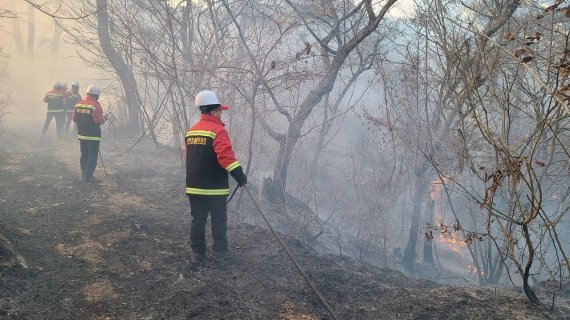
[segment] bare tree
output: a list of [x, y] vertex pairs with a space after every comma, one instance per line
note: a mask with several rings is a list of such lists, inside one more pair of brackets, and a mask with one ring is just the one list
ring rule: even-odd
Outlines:
[[[446, 4], [442, 2], [431, 2], [425, 4], [426, 12], [421, 14], [421, 25], [428, 30], [426, 34], [433, 43], [425, 49], [432, 51], [434, 57], [440, 57], [444, 59], [434, 59], [433, 63], [441, 65], [443, 73], [434, 81], [426, 78], [422, 81], [433, 83], [440, 87], [434, 87], [437, 93], [436, 97], [424, 101], [424, 108], [411, 119], [417, 119], [417, 123], [422, 129], [423, 134], [418, 136], [420, 140], [413, 140], [408, 144], [416, 154], [421, 155], [424, 159], [417, 162], [414, 169], [415, 181], [415, 187], [410, 231], [408, 241], [403, 259], [404, 264], [409, 271], [413, 271], [413, 265], [416, 258], [416, 247], [418, 239], [420, 215], [423, 202], [426, 200], [431, 183], [436, 174], [429, 169], [433, 166], [430, 162], [445, 163], [445, 153], [442, 153], [441, 144], [448, 139], [450, 131], [453, 125], [464, 117], [461, 111], [465, 99], [485, 82], [485, 71], [483, 67], [483, 61], [492, 49], [489, 43], [489, 38], [495, 36], [500, 29], [507, 23], [518, 6], [519, 2], [515, 0], [497, 4], [485, 3], [485, 9], [494, 14], [477, 16], [483, 29], [479, 35], [473, 36], [464, 32], [453, 33], [454, 28], [449, 27], [450, 23], [447, 16]], [[419, 61], [419, 55], [412, 65], [416, 65], [415, 74], [420, 74]], [[454, 170], [448, 167], [445, 171], [450, 173]], [[416, 89], [421, 90], [419, 84]], [[463, 75], [468, 71], [468, 76]]]
[[[550, 206], [547, 199], [554, 197], [560, 201], [568, 192], [560, 189], [559, 173], [567, 171], [568, 153], [565, 147], [568, 138], [563, 128], [568, 118], [564, 93], [566, 77], [568, 32], [555, 17], [557, 4], [545, 11], [553, 16], [540, 28], [540, 32], [527, 30], [538, 27], [528, 22], [533, 15], [525, 12], [507, 25], [508, 29], [500, 31], [519, 4], [515, 2], [486, 13], [492, 5], [476, 2], [466, 8], [475, 13], [473, 20], [463, 24], [448, 18], [442, 20], [472, 34], [477, 41], [465, 41], [461, 57], [453, 57], [448, 47], [444, 52], [452, 64], [462, 60], [454, 74], [458, 82], [449, 81], [444, 85], [448, 92], [462, 98], [455, 101], [459, 139], [455, 142], [462, 159], [452, 171], [437, 154], [425, 153], [425, 157], [441, 178], [451, 179], [445, 191], [457, 222], [454, 230], [461, 231], [476, 268], [478, 278], [482, 284], [499, 281], [505, 267], [510, 277], [512, 271], [520, 274], [524, 291], [531, 302], [538, 303], [539, 299], [529, 283], [533, 270], [545, 270], [548, 278], [557, 275], [561, 278], [570, 271], [564, 243], [559, 234], [555, 217], [561, 218], [560, 205]], [[450, 195], [452, 188], [460, 190], [483, 209], [473, 215], [471, 224], [454, 208]], [[475, 27], [480, 17], [495, 17], [497, 12], [505, 14], [499, 24]], [[472, 175], [463, 172], [465, 161]], [[484, 189], [480, 196], [472, 191]], [[540, 267], [534, 266], [538, 259]]]
[[[289, 8], [294, 10], [287, 15], [296, 14], [302, 19], [308, 33], [312, 36], [314, 43], [307, 42], [295, 53], [295, 59], [291, 60], [282, 57], [271, 61], [258, 61], [252, 50], [247, 50], [250, 61], [253, 65], [253, 74], [265, 75], [261, 83], [267, 94], [266, 100], [270, 101], [272, 106], [288, 123], [287, 127], [284, 132], [279, 132], [267, 119], [266, 115], [259, 117], [259, 121], [272, 138], [278, 142], [279, 146], [270, 186], [271, 192], [283, 201], [287, 178], [288, 169], [295, 145], [303, 137], [302, 128], [314, 109], [321, 101], [322, 97], [331, 92], [340, 71], [353, 50], [375, 31], [387, 11], [395, 1], [390, 1], [381, 8], [378, 13], [374, 12], [371, 2], [363, 1], [354, 5], [346, 3], [346, 10], [337, 12], [332, 2], [326, 4], [324, 8], [306, 5], [301, 9], [298, 4], [288, 1]], [[298, 97], [297, 92], [288, 94], [282, 90], [275, 90], [275, 79], [280, 82], [286, 79], [285, 88], [306, 89], [306, 86], [292, 87], [310, 80], [314, 87], [304, 92], [304, 98]], [[315, 56], [315, 52], [320, 52], [322, 59], [328, 61], [318, 72], [301, 71], [304, 67], [302, 62]], [[285, 61], [288, 60], [289, 71], [295, 68], [306, 74], [299, 73], [295, 79], [287, 69], [282, 68], [279, 78], [272, 74], [279, 70], [275, 67]], [[282, 13], [274, 29], [282, 35], [288, 30], [286, 22]], [[245, 48], [249, 48], [243, 29], [234, 17], [234, 22]], [[289, 96], [293, 96], [293, 101], [298, 101], [294, 105], [290, 105], [285, 102]], [[317, 31], [310, 26], [310, 22], [316, 22], [319, 26]], [[227, 13], [240, 12], [231, 8], [226, 4]], [[291, 19], [288, 25], [296, 25]], [[327, 13], [324, 18], [321, 13]], [[270, 74], [274, 80], [270, 81]], [[276, 47], [277, 43], [271, 47]], [[284, 37], [280, 36], [277, 40]]]
[[136, 81], [129, 66], [116, 50], [111, 39], [109, 21], [108, 4], [108, 0], [96, 0], [97, 22], [97, 32], [101, 49], [110, 63], [116, 71], [116, 73], [120, 80], [124, 91], [126, 104], [128, 112], [128, 126], [137, 133], [140, 129], [140, 124], [139, 101]]
[[[283, 109], [279, 110], [288, 120], [289, 124], [285, 134], [279, 134], [267, 125], [265, 127], [278, 142], [280, 146], [273, 175], [273, 190], [286, 190], [287, 172], [294, 148], [301, 135], [301, 131], [305, 122], [313, 110], [321, 100], [323, 96], [330, 92], [333, 88], [339, 72], [352, 51], [378, 28], [386, 13], [397, 0], [388, 0], [378, 12], [374, 11], [371, 1], [362, 1], [355, 4], [351, 9], [344, 12], [331, 12], [331, 23], [329, 29], [321, 33], [323, 37], [316, 33], [311, 26], [309, 22], [318, 21], [317, 15], [323, 12], [313, 11], [306, 11], [302, 13], [301, 9], [291, 1], [286, 1], [301, 18], [316, 42], [326, 52], [330, 55], [330, 66], [317, 81], [301, 101], [293, 115]], [[331, 10], [335, 8], [330, 1], [325, 10]], [[342, 28], [347, 25], [344, 23], [348, 21], [348, 35]], [[365, 23], [359, 25], [360, 20]]]

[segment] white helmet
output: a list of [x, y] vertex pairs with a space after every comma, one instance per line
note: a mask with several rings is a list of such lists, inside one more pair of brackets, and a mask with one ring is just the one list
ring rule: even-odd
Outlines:
[[215, 93], [211, 91], [207, 90], [205, 90], [198, 93], [195, 98], [195, 107], [205, 106], [208, 105], [220, 104], [218, 99]]
[[54, 81], [53, 84], [53, 88], [60, 88], [61, 86], [61, 82], [59, 81]]
[[79, 87], [79, 82], [77, 81], [73, 81], [72, 80], [71, 85], [75, 87]]
[[66, 82], [62, 82], [61, 85], [61, 87], [65, 89], [66, 87], [67, 89], [67, 83]]
[[100, 93], [100, 88], [96, 85], [90, 85], [87, 89], [87, 93], [90, 94], [99, 95]]

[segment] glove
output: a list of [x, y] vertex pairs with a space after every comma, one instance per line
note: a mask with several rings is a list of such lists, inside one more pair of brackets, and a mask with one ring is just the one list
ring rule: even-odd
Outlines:
[[230, 172], [230, 173], [235, 180], [236, 180], [237, 184], [241, 187], [247, 184], [247, 177], [243, 171], [242, 167], [240, 166]]

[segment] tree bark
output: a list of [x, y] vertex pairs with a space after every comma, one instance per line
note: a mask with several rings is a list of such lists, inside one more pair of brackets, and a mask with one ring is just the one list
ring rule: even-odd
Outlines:
[[131, 68], [125, 62], [116, 50], [113, 45], [109, 31], [108, 0], [96, 0], [97, 9], [98, 37], [103, 53], [116, 72], [123, 88], [125, 96], [125, 102], [127, 109], [127, 116], [128, 126], [131, 131], [138, 134], [141, 128], [139, 102], [137, 90], [137, 85]]
[[402, 261], [407, 272], [414, 273], [414, 266], [417, 254], [417, 245], [421, 207], [423, 201], [426, 195], [428, 185], [425, 180], [424, 174], [427, 169], [427, 163], [422, 161], [422, 165], [416, 169], [415, 176], [416, 176], [415, 183], [415, 189], [414, 203], [410, 228], [409, 237]]
[[[429, 264], [434, 264], [433, 251], [433, 241], [432, 241], [428, 239], [424, 239], [423, 254], [423, 262]], [[434, 219], [434, 215], [435, 201], [432, 200], [431, 199], [426, 207], [425, 221], [430, 224], [433, 225]]]
[[536, 295], [534, 291], [529, 284], [530, 270], [533, 263], [535, 251], [531, 239], [530, 241], [531, 236], [529, 232], [528, 225], [523, 223], [522, 229], [524, 237], [526, 242], [528, 253], [528, 259], [524, 269], [523, 278], [523, 287], [525, 294], [530, 301], [535, 304], [540, 304], [540, 301]]

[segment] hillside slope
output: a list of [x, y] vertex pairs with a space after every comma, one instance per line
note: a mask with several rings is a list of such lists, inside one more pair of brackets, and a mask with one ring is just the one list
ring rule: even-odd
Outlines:
[[[184, 175], [180, 159], [170, 152], [141, 146], [131, 153], [104, 143], [102, 147], [106, 170], [100, 164], [95, 174], [104, 181], [98, 185], [80, 183], [78, 166], [79, 150], [77, 141], [27, 141], [19, 136], [0, 139], [0, 231], [4, 236], [0, 250], [0, 319], [330, 319], [330, 315], [293, 266], [268, 230], [245, 223], [244, 212], [254, 211], [246, 205], [238, 212], [230, 210], [229, 240], [236, 257], [232, 264], [223, 266], [210, 261], [203, 267], [193, 266], [189, 260], [188, 232], [190, 223], [189, 206], [183, 192]], [[568, 310], [560, 307], [549, 313], [546, 306], [530, 306], [522, 294], [506, 291], [443, 286], [429, 281], [411, 279], [396, 271], [378, 268], [340, 256], [321, 256], [292, 238], [284, 236], [285, 242], [337, 313], [344, 319], [569, 319]]]

